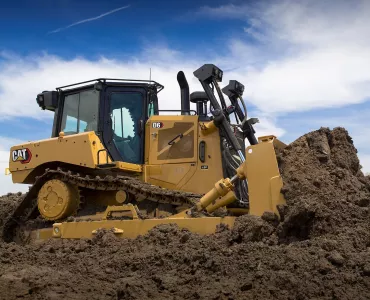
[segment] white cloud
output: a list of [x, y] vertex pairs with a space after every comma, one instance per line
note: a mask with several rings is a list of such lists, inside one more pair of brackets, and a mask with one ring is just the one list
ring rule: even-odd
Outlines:
[[277, 119], [267, 115], [265, 115], [261, 112], [256, 112], [252, 115], [254, 115], [258, 116], [259, 122], [260, 123], [255, 124], [254, 127], [256, 131], [256, 136], [257, 138], [263, 136], [270, 135], [274, 135], [279, 138], [284, 135], [285, 131], [285, 129], [281, 128], [277, 125], [278, 120]]
[[370, 154], [366, 154], [364, 155], [359, 155], [360, 163], [362, 165], [363, 169], [362, 169], [365, 174], [370, 175]]
[[240, 6], [230, 4], [219, 7], [203, 7], [199, 13], [217, 18], [236, 18], [245, 20], [244, 32], [257, 41], [253, 44], [244, 42], [241, 38], [235, 39], [229, 43], [235, 66], [239, 68], [234, 74], [247, 85], [246, 97], [262, 111], [269, 113], [278, 113], [309, 110], [315, 108], [334, 107], [363, 102], [370, 98], [370, 40], [364, 37], [370, 36], [370, 1], [264, 1]]
[[229, 4], [227, 5], [222, 5], [218, 7], [211, 7], [207, 6], [201, 7], [199, 11], [198, 10], [198, 14], [203, 15], [201, 14], [206, 14], [206, 15], [218, 18], [232, 18], [230, 19], [237, 18], [247, 20], [247, 14], [249, 7], [245, 6], [241, 7], [233, 4]]
[[[0, 144], [0, 151], [9, 151], [9, 149], [13, 146], [21, 144], [25, 142], [24, 140], [17, 139], [8, 137], [0, 136], [1, 143]], [[2, 161], [1, 158], [0, 161]]]
[[[314, 108], [335, 107], [366, 101], [370, 96], [370, 40], [364, 38], [370, 34], [370, 20], [367, 16], [370, 11], [370, 6], [367, 1], [357, 1], [355, 5], [346, 1], [334, 1], [329, 6], [321, 1], [274, 1], [258, 3], [253, 5], [226, 5], [214, 8], [204, 7], [199, 12], [208, 16], [238, 18], [246, 21], [245, 30], [259, 40], [253, 44], [244, 42], [242, 38], [233, 38], [228, 42], [229, 50], [228, 55], [217, 57], [209, 57], [209, 61], [237, 70], [227, 72], [224, 82], [234, 77], [246, 85], [245, 98], [262, 112], [272, 115], [289, 112], [310, 110]], [[201, 88], [196, 79], [192, 77], [192, 72], [202, 64], [200, 59], [193, 59], [180, 52], [167, 48], [149, 47], [135, 57], [131, 58], [126, 62], [104, 57], [96, 61], [91, 61], [81, 58], [66, 60], [50, 55], [37, 56], [24, 58], [3, 55], [3, 61], [0, 65], [0, 113], [2, 117], [25, 115], [36, 117], [43, 116], [33, 100], [38, 92], [58, 86], [101, 76], [149, 79], [149, 68], [152, 68], [152, 78], [164, 83], [166, 88], [161, 95], [162, 102], [171, 107], [176, 107], [172, 97], [179, 94], [176, 78], [177, 71], [181, 69], [185, 71], [191, 86]], [[241, 34], [245, 34], [242, 27]]]
[[[231, 38], [226, 45], [230, 51], [225, 55], [208, 57], [208, 60], [233, 71], [227, 72], [224, 82], [228, 79], [237, 79], [246, 85], [245, 98], [262, 112], [271, 115], [277, 115], [288, 112], [303, 111], [316, 108], [334, 107], [363, 102], [370, 98], [370, 40], [365, 38], [370, 35], [370, 4], [366, 1], [358, 1], [354, 4], [344, 1], [327, 2], [317, 1], [267, 1], [238, 6], [230, 4], [218, 7], [203, 7], [198, 14], [222, 18], [236, 18], [245, 20], [246, 24], [240, 31], [241, 36], [249, 34], [258, 40], [254, 43], [248, 43], [242, 38]], [[161, 96], [168, 105], [172, 105], [169, 98], [178, 93], [176, 74], [179, 69], [186, 71], [190, 84], [200, 87], [196, 79], [192, 78], [192, 72], [201, 65], [204, 60], [199, 58], [194, 59], [188, 55], [166, 47], [149, 47], [127, 61], [119, 61], [104, 57], [97, 61], [91, 61], [81, 58], [66, 61], [60, 58], [48, 55], [24, 59], [20, 58], [5, 59], [2, 65], [3, 71], [0, 76], [0, 113], [7, 115], [20, 115], [25, 110], [34, 116], [39, 116], [38, 108], [33, 103], [24, 100], [44, 89], [88, 78], [105, 76], [126, 77], [148, 79], [150, 66], [152, 70], [152, 78], [164, 82], [166, 88]], [[11, 105], [1, 99], [15, 99]], [[25, 82], [24, 88], [19, 89], [19, 82]]]
[[152, 79], [164, 84], [165, 88], [159, 95], [162, 106], [168, 108], [179, 108], [180, 92], [176, 77], [178, 71], [183, 70], [186, 74], [191, 85], [197, 85], [197, 89], [201, 88], [199, 83], [195, 84], [190, 79], [196, 67], [188, 63], [181, 65], [180, 62], [161, 65], [161, 59], [152, 63], [136, 60], [128, 62], [122, 62], [114, 59], [102, 58], [96, 61], [92, 61], [82, 58], [76, 58], [72, 60], [65, 60], [61, 58], [49, 55], [42, 56], [22, 58], [18, 57], [6, 60], [2, 64], [0, 75], [0, 114], [4, 117], [27, 116], [37, 118], [41, 118], [52, 115], [46, 112], [41, 110], [36, 103], [36, 95], [45, 90], [54, 90], [56, 87], [101, 77], [137, 79], [141, 79], [145, 80], [149, 79], [149, 69], [152, 68]]

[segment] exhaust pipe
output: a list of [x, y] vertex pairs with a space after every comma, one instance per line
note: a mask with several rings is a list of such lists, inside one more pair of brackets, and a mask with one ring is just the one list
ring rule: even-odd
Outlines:
[[181, 115], [189, 115], [190, 113], [190, 103], [189, 90], [189, 86], [184, 73], [183, 71], [179, 71], [177, 75], [177, 80], [179, 84], [181, 91]]

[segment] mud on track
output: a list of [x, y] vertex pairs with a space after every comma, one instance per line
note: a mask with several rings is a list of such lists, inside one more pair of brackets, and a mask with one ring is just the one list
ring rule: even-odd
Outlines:
[[[202, 237], [173, 226], [161, 226], [134, 240], [116, 239], [111, 232], [101, 232], [92, 240], [71, 241], [51, 240], [43, 244], [22, 246], [0, 242], [0, 299], [370, 299], [370, 180], [362, 174], [356, 152], [351, 139], [343, 128], [331, 130], [323, 128], [298, 139], [277, 156], [285, 184], [283, 191], [288, 205], [280, 208], [283, 219], [280, 223], [267, 214], [261, 218], [250, 216], [240, 217], [232, 230], [222, 227], [213, 235]], [[19, 196], [9, 195], [0, 198], [0, 222], [14, 206]]]

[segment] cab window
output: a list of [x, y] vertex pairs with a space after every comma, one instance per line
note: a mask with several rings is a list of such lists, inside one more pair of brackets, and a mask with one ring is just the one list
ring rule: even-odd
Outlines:
[[93, 90], [88, 90], [87, 91], [83, 91], [74, 94], [66, 95], [64, 99], [64, 103], [61, 127], [61, 131], [62, 131], [67, 135], [75, 134], [83, 132], [92, 131], [97, 131], [98, 127], [99, 91]]
[[123, 159], [123, 161], [131, 163], [140, 164], [142, 160], [142, 146], [141, 137], [139, 131], [139, 122], [143, 114], [143, 105], [144, 99], [142, 93], [123, 93], [117, 92], [110, 95], [111, 107], [110, 116], [112, 121], [113, 139], [115, 146], [120, 153]]
[[150, 104], [149, 102], [148, 109], [148, 117], [150, 117], [154, 115], [155, 114], [154, 109], [154, 104], [152, 101]]

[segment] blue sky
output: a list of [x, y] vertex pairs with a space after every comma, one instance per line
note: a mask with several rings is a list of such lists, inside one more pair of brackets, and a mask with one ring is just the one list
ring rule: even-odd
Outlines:
[[[347, 128], [354, 139], [365, 172], [370, 172], [370, 150], [366, 141], [370, 133], [370, 41], [366, 38], [370, 33], [370, 4], [366, 1], [295, 1], [291, 0], [241, 1], [125, 1], [37, 0], [31, 1], [3, 2], [0, 6], [0, 124], [0, 167], [5, 166], [8, 158], [8, 148], [15, 143], [50, 137], [52, 115], [39, 109], [35, 101], [38, 92], [59, 86], [98, 77], [113, 77], [147, 79], [152, 67], [152, 78], [165, 85], [165, 89], [160, 95], [161, 108], [177, 108], [179, 104], [179, 89], [175, 77], [179, 70], [184, 70], [193, 91], [202, 88], [191, 73], [204, 63], [213, 63], [221, 67], [225, 72], [223, 84], [227, 84], [229, 79], [236, 79], [246, 84], [245, 99], [249, 108], [250, 116], [259, 117], [261, 122], [256, 128], [259, 135], [274, 134], [287, 143], [291, 142], [306, 132], [325, 126], [333, 127], [340, 126]], [[23, 189], [19, 186], [12, 186], [9, 177], [0, 177], [0, 193]]]
[[[118, 57], [135, 54], [144, 45], [170, 44], [172, 48], [195, 52], [206, 45], [211, 39], [218, 44], [229, 34], [234, 34], [236, 25], [243, 22], [239, 20], [227, 22], [206, 19], [200, 16], [195, 18], [194, 14], [199, 8], [208, 4], [217, 5], [223, 3], [219, 1], [147, 1], [143, 0], [130, 2], [121, 0], [99, 1], [64, 1], [60, 0], [52, 1], [24, 1], [2, 4], [2, 9], [0, 15], [0, 26], [12, 29], [0, 31], [0, 42], [1, 48], [24, 55], [32, 54], [41, 51], [46, 51], [65, 58], [72, 58], [79, 55], [92, 59], [102, 55]], [[56, 29], [67, 26], [81, 20], [97, 16], [101, 14], [129, 4], [129, 9], [122, 10], [95, 21], [79, 25], [57, 34], [46, 34]]]

